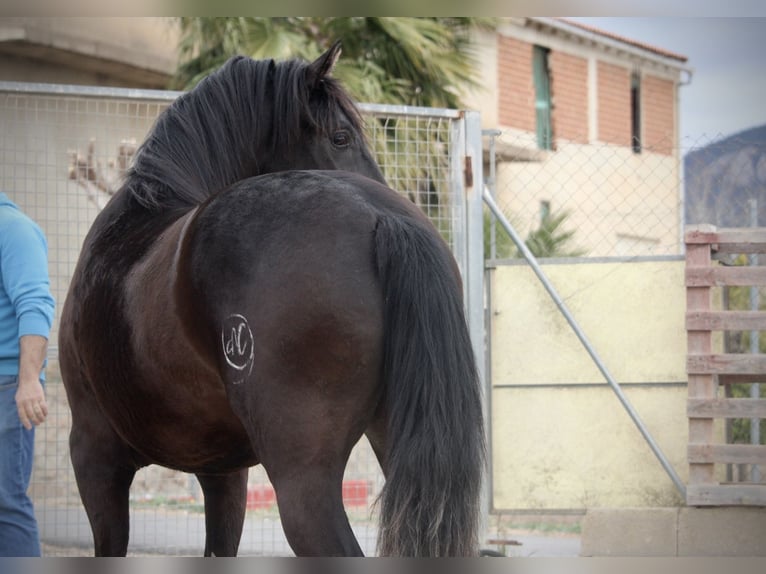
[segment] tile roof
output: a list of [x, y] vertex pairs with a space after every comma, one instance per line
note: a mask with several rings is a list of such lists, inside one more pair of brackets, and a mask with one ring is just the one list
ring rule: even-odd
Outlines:
[[600, 36], [635, 47], [657, 55], [684, 63], [688, 62], [688, 57], [659, 47], [629, 38], [582, 23], [564, 18], [552, 18], [554, 20], [572, 27]]

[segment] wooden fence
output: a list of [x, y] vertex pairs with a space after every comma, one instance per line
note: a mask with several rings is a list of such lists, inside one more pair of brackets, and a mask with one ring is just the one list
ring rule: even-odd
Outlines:
[[[766, 383], [766, 355], [714, 352], [714, 332], [737, 331], [766, 331], [766, 312], [761, 310], [741, 311], [720, 310], [718, 305], [713, 305], [713, 288], [728, 286], [766, 286], [766, 266], [735, 266], [719, 264], [716, 254], [724, 257], [742, 254], [766, 254], [766, 228], [719, 229], [708, 225], [688, 228], [686, 232], [686, 270], [688, 354], [687, 358], [689, 438], [688, 452], [689, 478], [686, 504], [696, 506], [744, 505], [766, 506], [766, 482], [727, 482], [722, 477], [720, 465], [733, 464], [758, 465], [766, 476], [766, 445], [732, 444], [723, 437], [721, 421], [728, 419], [766, 419], [766, 398], [728, 398], [719, 396], [719, 388], [736, 383]], [[766, 256], [761, 256], [761, 264], [766, 263]]]

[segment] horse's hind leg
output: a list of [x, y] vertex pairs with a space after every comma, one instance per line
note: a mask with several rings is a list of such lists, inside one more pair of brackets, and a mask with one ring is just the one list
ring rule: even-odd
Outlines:
[[79, 492], [92, 528], [95, 556], [126, 556], [129, 537], [129, 490], [137, 468], [134, 455], [112, 430], [96, 411], [92, 411], [85, 422], [74, 416], [70, 439], [71, 457]]
[[204, 496], [206, 533], [205, 556], [236, 556], [239, 545], [245, 517], [248, 469], [246, 468], [229, 474], [214, 475], [197, 474]]
[[286, 397], [271, 403], [268, 415], [262, 414], [260, 419], [270, 438], [259, 445], [261, 460], [275, 489], [282, 525], [289, 544], [297, 556], [363, 556], [362, 552], [349, 523], [342, 501], [342, 483], [345, 466], [352, 447], [362, 433], [353, 431], [355, 423], [334, 413], [332, 404], [325, 403], [315, 395], [306, 391], [302, 396]]
[[285, 534], [291, 547], [297, 556], [364, 556], [350, 525], [342, 503], [342, 469], [333, 471], [316, 465], [299, 467], [284, 475], [281, 474], [272, 478], [277, 497], [280, 515]]

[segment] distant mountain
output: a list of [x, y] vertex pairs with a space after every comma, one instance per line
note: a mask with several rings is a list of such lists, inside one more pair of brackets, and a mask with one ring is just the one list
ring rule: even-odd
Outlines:
[[751, 227], [753, 203], [757, 206], [757, 225], [766, 226], [766, 125], [743, 131], [688, 153], [684, 158], [685, 196], [686, 207], [685, 220], [687, 224], [710, 223], [720, 227]]

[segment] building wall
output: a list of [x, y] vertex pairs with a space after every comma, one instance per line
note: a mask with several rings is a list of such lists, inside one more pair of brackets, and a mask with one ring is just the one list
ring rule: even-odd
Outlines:
[[64, 18], [42, 17], [0, 18], [0, 80], [28, 82], [57, 83], [164, 89], [175, 70], [178, 56], [177, 51], [180, 32], [174, 18], [158, 17], [70, 17]]
[[535, 95], [533, 79], [532, 56], [533, 45], [510, 37], [498, 36], [497, 42], [498, 58], [498, 94], [499, 118], [500, 124], [527, 131], [534, 132], [536, 124], [535, 109]]
[[550, 55], [550, 62], [553, 110], [553, 132], [555, 138], [584, 144], [588, 142], [588, 62], [586, 58], [580, 57], [560, 51], [553, 51]]
[[[497, 165], [497, 202], [524, 238], [539, 225], [541, 202], [548, 202], [554, 212], [569, 211], [565, 229], [574, 230], [574, 245], [590, 257], [641, 255], [667, 255], [680, 253], [680, 219], [678, 183], [680, 178], [678, 163], [673, 157], [650, 153], [634, 154], [629, 147], [559, 143], [557, 151], [544, 154], [538, 161], [505, 161]], [[518, 141], [515, 136], [503, 134], [499, 142]]]
[[642, 77], [641, 88], [642, 98], [643, 130], [643, 140], [645, 149], [654, 153], [666, 155], [674, 155], [677, 146], [675, 137], [676, 113], [675, 115], [676, 87], [672, 81], [648, 74]]
[[65, 84], [142, 88], [153, 88], [157, 85], [152, 83], [147, 85], [116, 75], [98, 71], [83, 69], [74, 64], [60, 63], [51, 63], [14, 54], [8, 54], [0, 56], [0, 80], [19, 82]]
[[[570, 211], [569, 225], [576, 230], [576, 243], [589, 256], [672, 254], [680, 252], [680, 179], [677, 122], [676, 84], [680, 71], [669, 66], [612, 50], [511, 22], [495, 36], [496, 68], [493, 72], [484, 64], [483, 73], [496, 73], [498, 94], [493, 104], [486, 99], [473, 100], [484, 109], [495, 107], [498, 123], [484, 128], [500, 128], [501, 134], [496, 140], [501, 162], [497, 168], [496, 189], [498, 202], [523, 235], [538, 227], [541, 201], [549, 204], [553, 212]], [[554, 150], [539, 150], [537, 144], [532, 54], [535, 44], [549, 48]], [[641, 152], [632, 152], [631, 75], [635, 70], [641, 74]], [[486, 55], [489, 46], [485, 41], [483, 49]]]
[[631, 113], [630, 90], [630, 70], [626, 67], [599, 61], [597, 67], [598, 134], [597, 139], [603, 142], [627, 147], [631, 146]]
[[[670, 144], [656, 152], [670, 153], [675, 135], [676, 113], [675, 83], [679, 72], [656, 69], [656, 65], [637, 62], [635, 57], [620, 56], [574, 42], [570, 42], [510, 25], [497, 35], [497, 78], [498, 96], [496, 102], [500, 127], [535, 132], [535, 98], [532, 67], [532, 51], [535, 44], [550, 48], [549, 69], [552, 87], [554, 137], [582, 143], [602, 142], [631, 147], [631, 73], [638, 69], [642, 75], [641, 112], [644, 138], [649, 145], [661, 140], [669, 140]], [[597, 128], [595, 138], [587, 136], [590, 116], [595, 116]], [[590, 98], [595, 98], [595, 106], [590, 105]], [[592, 69], [589, 65], [591, 60], [596, 64]], [[591, 73], [596, 79], [592, 82]]]

